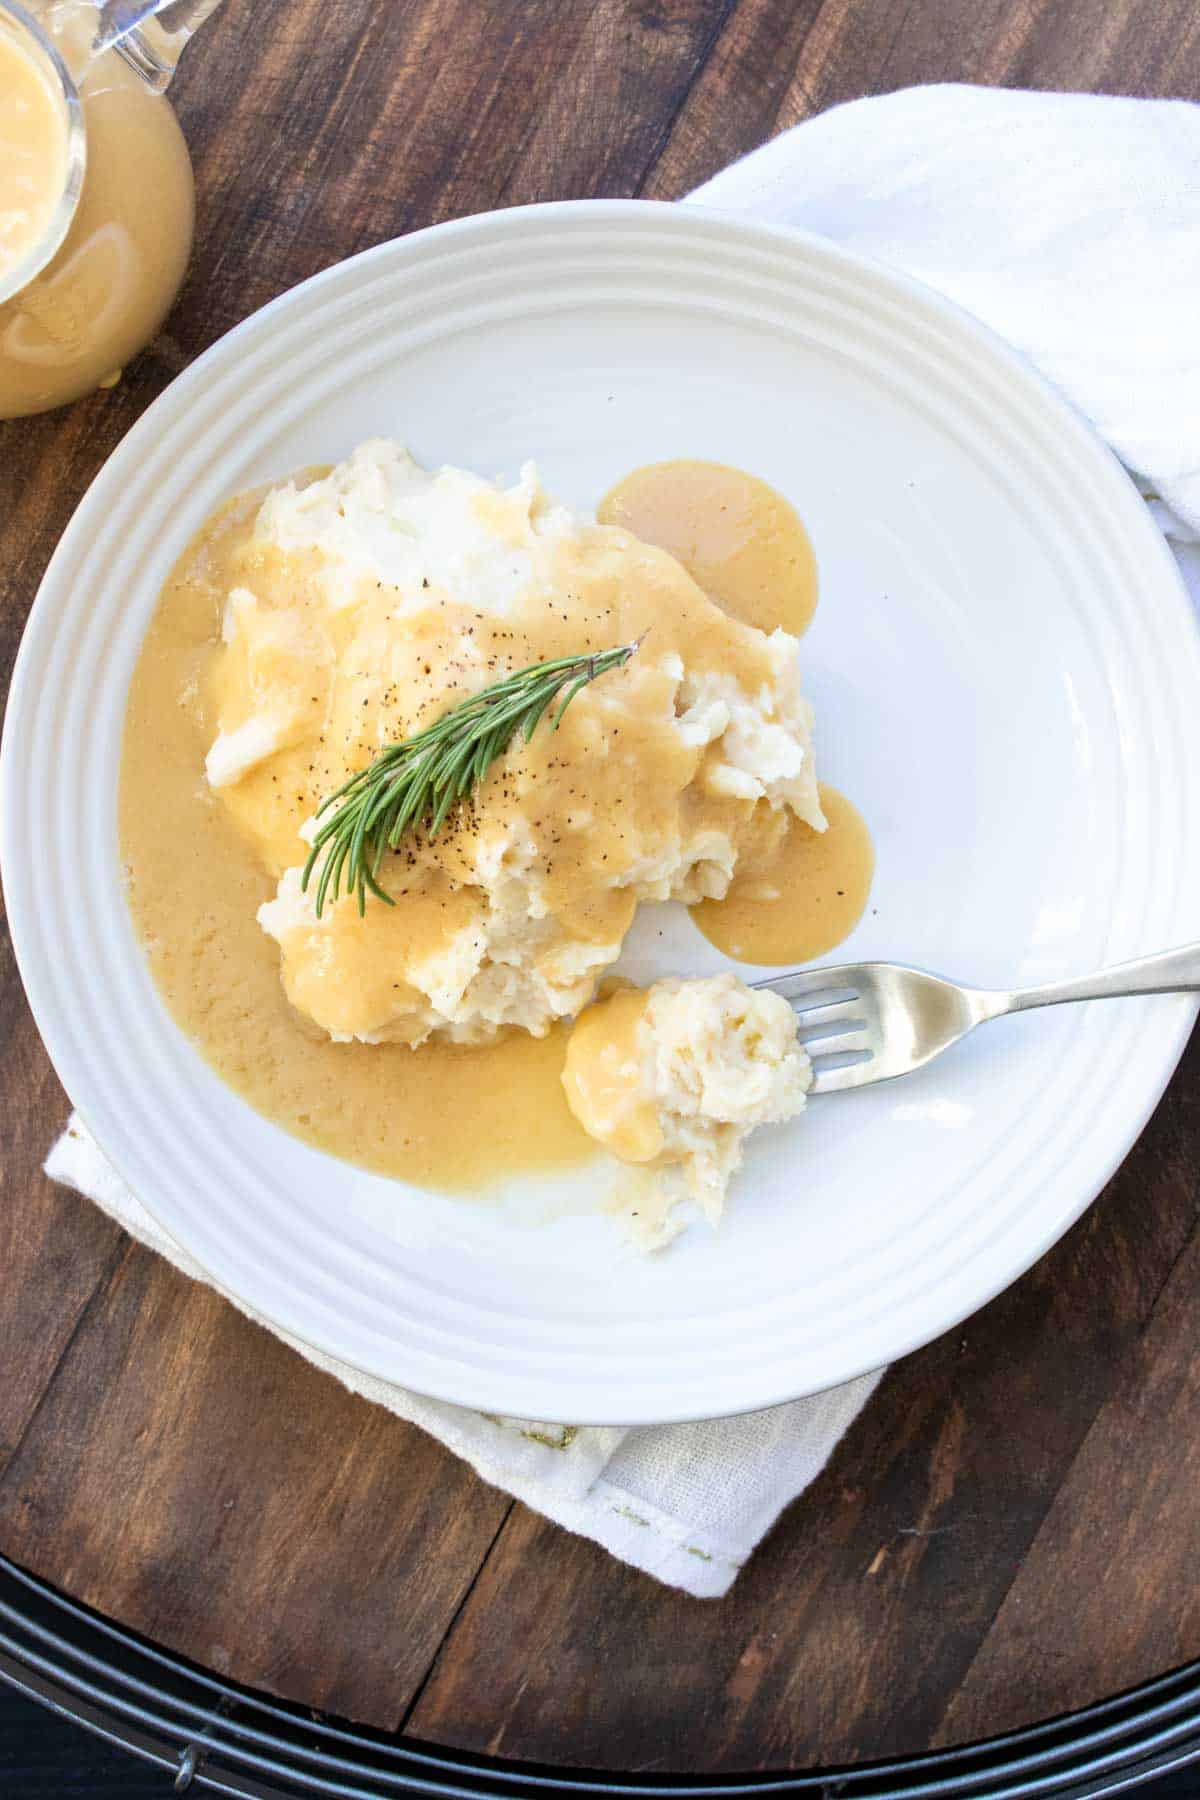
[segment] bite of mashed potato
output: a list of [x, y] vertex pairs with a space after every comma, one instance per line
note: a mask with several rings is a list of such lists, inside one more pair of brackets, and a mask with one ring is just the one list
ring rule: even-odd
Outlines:
[[642, 1248], [660, 1248], [683, 1228], [676, 1210], [681, 1201], [692, 1199], [713, 1225], [720, 1219], [729, 1180], [741, 1162], [743, 1140], [755, 1126], [786, 1120], [801, 1111], [813, 1077], [809, 1058], [798, 1041], [796, 1016], [788, 1002], [775, 992], [749, 988], [731, 973], [710, 978], [662, 980], [646, 990], [623, 989], [586, 1009], [572, 1030], [563, 1077], [568, 1103], [585, 1130], [619, 1159], [644, 1168], [648, 1176], [624, 1210], [633, 1236]]
[[[452, 467], [425, 472], [393, 441], [369, 442], [323, 477], [280, 485], [266, 496], [224, 605], [223, 634], [210, 677], [218, 730], [207, 759], [208, 782], [279, 885], [258, 919], [280, 946], [282, 979], [292, 1004], [332, 1038], [419, 1044], [431, 1036], [478, 1044], [513, 1026], [538, 1034], [585, 1007], [620, 949], [639, 900], [721, 898], [739, 857], [768, 852], [794, 815], [823, 830], [811, 744], [811, 710], [800, 691], [796, 639], [736, 622], [710, 601], [674, 557], [618, 528], [589, 523], [546, 495], [531, 464], [509, 488]], [[396, 905], [340, 899], [316, 916], [313, 889], [300, 886], [314, 817], [322, 801], [375, 755], [505, 674], [543, 660], [638, 640], [637, 655], [579, 692], [556, 731], [545, 724], [494, 761], [474, 799], [432, 838], [417, 832], [384, 861], [379, 877]]]

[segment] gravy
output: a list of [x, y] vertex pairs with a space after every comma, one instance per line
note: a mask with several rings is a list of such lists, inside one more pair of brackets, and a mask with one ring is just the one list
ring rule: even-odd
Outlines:
[[46, 72], [0, 18], [0, 279], [26, 261], [49, 231], [68, 176], [68, 142], [66, 112], [60, 92], [56, 92]]
[[646, 1009], [647, 997], [643, 990], [622, 988], [588, 1007], [577, 1021], [571, 1034], [563, 1078], [572, 1112], [587, 1125], [588, 1134], [626, 1162], [637, 1164], [653, 1161], [663, 1151], [663, 1135], [653, 1103], [641, 1097], [637, 1030]]
[[778, 626], [801, 637], [815, 613], [818, 586], [815, 555], [804, 527], [792, 506], [765, 482], [741, 470], [712, 462], [679, 459], [638, 467], [609, 490], [596, 511], [599, 522], [620, 526], [674, 554], [703, 589], [734, 618], [768, 632]]
[[763, 965], [788, 965], [812, 961], [829, 953], [853, 931], [866, 908], [874, 870], [874, 850], [869, 830], [859, 811], [836, 789], [822, 782], [819, 793], [828, 828], [823, 834], [794, 818], [777, 846], [763, 855], [741, 858], [724, 899], [703, 901], [690, 909], [692, 918], [707, 939], [727, 955], [741, 962]]

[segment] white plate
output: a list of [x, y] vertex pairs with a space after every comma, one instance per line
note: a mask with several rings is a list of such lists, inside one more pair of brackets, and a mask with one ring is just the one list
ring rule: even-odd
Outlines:
[[[39, 1026], [66, 1087], [111, 1157], [166, 1229], [229, 1289], [303, 1339], [361, 1368], [446, 1399], [506, 1413], [581, 1422], [674, 1420], [767, 1406], [878, 1366], [957, 1322], [1024, 1270], [1078, 1216], [1129, 1148], [1173, 1068], [1196, 1009], [1186, 997], [1122, 1002], [1004, 1021], [908, 1081], [814, 1103], [806, 1117], [755, 1141], [718, 1236], [699, 1226], [658, 1260], [636, 1260], [608, 1218], [580, 1213], [587, 1183], [530, 1186], [500, 1207], [437, 1198], [329, 1160], [258, 1117], [211, 1072], [166, 1016], [142, 961], [121, 896], [114, 804], [126, 683], [162, 579], [191, 533], [225, 495], [387, 432], [403, 437], [420, 459], [509, 473], [533, 453], [551, 490], [584, 507], [633, 464], [683, 454], [753, 469], [792, 497], [813, 533], [823, 596], [804, 654], [823, 771], [861, 803], [878, 841], [878, 877], [870, 911], [843, 956], [902, 959], [996, 986], [1051, 978], [1196, 937], [1200, 888], [1200, 647], [1170, 554], [1121, 469], [1068, 408], [987, 332], [932, 294], [816, 239], [684, 208], [609, 201], [529, 208], [444, 225], [368, 252], [295, 289], [220, 341], [151, 408], [99, 474], [58, 548], [31, 616], [11, 694], [2, 772], [4, 874], [16, 948]], [[721, 961], [679, 912], [664, 908], [637, 928], [628, 963], [635, 972], [712, 970]]]

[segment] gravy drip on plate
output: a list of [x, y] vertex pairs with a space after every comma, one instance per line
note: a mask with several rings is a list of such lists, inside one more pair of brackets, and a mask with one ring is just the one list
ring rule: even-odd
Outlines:
[[766, 482], [741, 470], [705, 460], [678, 459], [639, 467], [620, 480], [603, 499], [596, 513], [600, 522], [619, 526], [675, 555], [699, 585], [732, 617], [768, 632], [779, 626], [799, 638], [811, 622], [817, 604], [817, 567], [810, 540], [794, 508]]
[[792, 820], [784, 837], [760, 857], [749, 854], [740, 862], [724, 899], [706, 900], [691, 908], [691, 916], [705, 936], [721, 951], [741, 962], [762, 965], [789, 965], [821, 959], [849, 936], [861, 918], [869, 896], [874, 867], [874, 849], [867, 824], [850, 801], [830, 784], [820, 783], [820, 796], [828, 830], [819, 834], [801, 820]]
[[[738, 470], [712, 462], [680, 459], [639, 467], [617, 483], [603, 499], [597, 516], [673, 552], [701, 587], [732, 616], [768, 632], [778, 626], [800, 637], [815, 614], [818, 587], [815, 557], [805, 529], [790, 504], [764, 481]], [[763, 807], [757, 841], [744, 842], [732, 883], [723, 900], [705, 899], [690, 909], [696, 925], [717, 948], [740, 961], [759, 965], [789, 965], [821, 958], [849, 936], [865, 910], [874, 870], [874, 850], [866, 822], [847, 798], [825, 783], [819, 790], [829, 828], [822, 834], [794, 817], [781, 834], [778, 819]]]
[[256, 909], [276, 888], [252, 844], [211, 794], [204, 779], [204, 757], [216, 729], [209, 673], [226, 594], [234, 582], [260, 496], [246, 496], [226, 507], [198, 535], [172, 572], [146, 638], [131, 685], [124, 737], [120, 800], [120, 832], [130, 908], [160, 992], [175, 1019], [221, 1076], [256, 1109], [317, 1148], [414, 1183], [449, 1191], [477, 1191], [510, 1173], [557, 1169], [588, 1161], [596, 1150], [566, 1106], [561, 1080], [567, 1027], [538, 1040], [521, 1031], [484, 1048], [333, 1043], [289, 1006], [280, 981], [278, 948], [256, 924]]

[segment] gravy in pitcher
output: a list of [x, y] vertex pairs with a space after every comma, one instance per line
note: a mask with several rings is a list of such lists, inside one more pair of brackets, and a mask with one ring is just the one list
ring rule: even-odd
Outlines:
[[67, 180], [68, 162], [68, 133], [66, 107], [43, 66], [27, 53], [15, 34], [0, 27], [0, 279], [26, 261], [50, 231]]
[[[64, 241], [49, 263], [0, 308], [0, 417], [15, 417], [59, 406], [118, 378], [124, 363], [152, 337], [173, 301], [188, 262], [193, 232], [193, 182], [187, 148], [169, 101], [151, 91], [115, 50], [91, 63], [78, 84], [86, 136], [86, 170], [76, 211]], [[56, 95], [15, 36], [0, 36], [0, 271], [27, 255], [58, 205], [65, 165], [65, 121]], [[70, 9], [71, 20], [56, 27], [56, 36], [93, 14], [91, 7]]]

